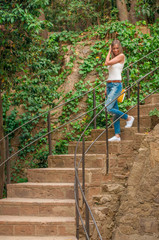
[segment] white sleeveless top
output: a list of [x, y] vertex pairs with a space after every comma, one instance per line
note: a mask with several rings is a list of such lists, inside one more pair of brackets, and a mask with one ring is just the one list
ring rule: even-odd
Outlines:
[[117, 64], [109, 65], [108, 67], [109, 75], [107, 80], [122, 80], [122, 76], [121, 75], [124, 65], [124, 63], [115, 63]]

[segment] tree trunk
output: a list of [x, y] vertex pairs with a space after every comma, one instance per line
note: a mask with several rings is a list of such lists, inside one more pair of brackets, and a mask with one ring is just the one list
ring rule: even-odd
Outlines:
[[127, 7], [125, 1], [126, 0], [116, 0], [117, 7], [119, 11], [119, 20], [122, 21], [128, 20], [128, 12]]
[[[159, 20], [159, 14], [156, 10], [155, 17], [155, 22], [158, 18]], [[159, 7], [159, 0], [156, 0], [156, 9], [158, 9]]]
[[131, 0], [131, 5], [129, 15], [130, 20], [132, 24], [135, 24], [137, 21], [138, 20], [136, 16], [135, 8], [137, 0]]
[[[3, 113], [2, 102], [1, 87], [1, 79], [0, 82], [0, 139], [2, 139], [4, 135], [3, 132]], [[4, 197], [3, 196], [4, 182], [4, 165], [0, 167], [0, 198]], [[0, 163], [4, 162], [5, 158], [5, 146], [4, 141], [1, 141], [0, 144]]]

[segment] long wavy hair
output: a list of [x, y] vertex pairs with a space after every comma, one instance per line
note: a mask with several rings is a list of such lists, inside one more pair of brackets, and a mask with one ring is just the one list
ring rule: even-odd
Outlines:
[[[123, 49], [119, 40], [114, 40], [111, 45], [111, 48], [115, 47], [113, 46], [117, 44], [119, 47], [119, 54], [122, 53], [123, 53]], [[115, 56], [112, 50], [111, 53], [112, 58], [116, 57]]]

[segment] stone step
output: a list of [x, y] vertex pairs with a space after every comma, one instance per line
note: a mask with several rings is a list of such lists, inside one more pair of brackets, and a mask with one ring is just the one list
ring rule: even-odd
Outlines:
[[62, 168], [64, 169], [58, 168], [41, 168], [37, 169], [28, 169], [27, 172], [28, 181], [30, 182], [53, 183], [73, 183], [74, 181], [74, 168]]
[[[135, 152], [132, 156], [132, 153], [127, 153], [127, 152], [123, 154], [110, 154], [109, 157], [109, 173], [114, 174], [110, 176], [110, 174], [108, 175], [104, 174], [106, 173], [106, 163], [104, 158], [103, 161], [103, 167], [101, 168], [86, 168], [85, 174], [86, 182], [92, 185], [95, 185], [100, 184], [100, 183], [109, 181], [113, 176], [115, 174], [122, 174], [123, 171], [129, 171], [130, 167], [131, 167], [135, 157], [136, 157]], [[81, 169], [79, 169], [79, 177], [81, 182], [81, 175], [80, 177], [81, 171]], [[68, 168], [63, 168], [64, 171]], [[88, 160], [91, 161], [91, 158]], [[87, 163], [88, 165], [88, 162]]]
[[75, 201], [70, 199], [53, 199], [23, 198], [7, 198], [5, 199], [1, 199], [0, 202], [0, 215], [7, 215], [28, 216], [55, 216], [69, 217], [67, 216], [74, 217], [75, 215]]
[[[52, 155], [48, 156], [48, 166], [51, 168], [55, 167], [56, 168], [63, 168], [74, 167], [74, 154], [69, 154], [65, 155]], [[85, 159], [85, 167], [88, 168], [102, 168], [104, 167], [105, 157], [105, 153], [103, 154], [86, 154]], [[77, 164], [80, 160], [82, 155], [81, 154], [77, 154]]]
[[[109, 142], [109, 153], [116, 153], [120, 154], [125, 152], [130, 153], [132, 150], [133, 152], [133, 140], [123, 140], [119, 142]], [[104, 141], [96, 141], [88, 151], [88, 153], [97, 154], [106, 154], [106, 142]], [[74, 153], [76, 146], [77, 143], [75, 142], [71, 142], [68, 147], [68, 150], [69, 154], [72, 153]], [[86, 141], [85, 144], [85, 152], [90, 147], [93, 142], [91, 141]], [[77, 151], [79, 153], [83, 152], [82, 151], [82, 142], [79, 142], [78, 148]]]
[[[146, 131], [147, 129], [150, 130], [151, 124], [151, 117], [147, 115], [140, 115], [140, 127], [145, 129]], [[135, 115], [130, 113], [130, 115], [133, 115], [135, 119], [133, 125], [133, 127], [137, 127], [138, 123], [138, 119], [136, 113], [135, 114]], [[120, 124], [121, 122], [121, 127], [125, 127], [125, 120], [121, 119]]]
[[35, 198], [62, 199], [73, 199], [74, 197], [74, 184], [72, 183], [20, 183], [16, 184], [8, 184], [7, 187], [7, 193], [8, 197], [17, 198]]
[[[133, 127], [131, 128], [121, 128], [121, 139], [124, 140], [134, 140], [135, 136], [135, 133], [137, 133], [137, 127]], [[102, 134], [102, 132], [106, 129], [93, 129], [91, 132], [91, 139], [94, 140], [101, 134]], [[108, 138], [110, 138], [114, 136], [114, 128], [109, 128], [108, 134]], [[105, 131], [103, 135], [101, 135], [101, 136], [98, 140], [98, 141], [102, 141], [106, 140], [106, 133]], [[145, 128], [141, 127], [140, 132], [142, 132], [142, 134], [145, 130]]]
[[[159, 109], [159, 103], [152, 103], [154, 104], [150, 103], [148, 104], [140, 105], [140, 114], [143, 115], [148, 115], [149, 117], [149, 112], [152, 110], [156, 109], [155, 108]], [[137, 115], [137, 106], [135, 107], [131, 110], [130, 109], [129, 115]]]
[[72, 236], [49, 236], [51, 237], [47, 236], [49, 237], [45, 236], [19, 236], [21, 237], [17, 236], [0, 236], [0, 240], [77, 240], [76, 237]]
[[75, 235], [75, 218], [69, 217], [47, 217], [21, 216], [17, 216], [1, 215], [0, 218], [0, 235], [7, 236], [59, 236]]
[[149, 97], [145, 100], [145, 104], [148, 104], [153, 103], [151, 104], [159, 103], [159, 94], [155, 93], [157, 94], [154, 94]]
[[[140, 127], [143, 128], [144, 132], [146, 129], [150, 129], [151, 125], [151, 117], [147, 114], [141, 114], [140, 112]], [[135, 115], [132, 111], [132, 114], [131, 111], [127, 114], [132, 115], [133, 115], [133, 116], [135, 119], [133, 125], [133, 127], [137, 127], [138, 121], [137, 114], [135, 111]], [[121, 130], [125, 128], [126, 122], [124, 119], [120, 119], [120, 122]], [[113, 125], [109, 128], [112, 129], [113, 129]], [[90, 135], [88, 139], [91, 140]], [[114, 130], [109, 130], [112, 131]]]
[[[65, 182], [70, 183], [74, 183], [75, 173], [75, 172], [74, 168], [41, 168], [39, 169], [29, 169], [28, 172], [28, 178], [29, 182], [47, 182], [45, 183], [53, 182], [60, 183]], [[101, 168], [85, 168], [85, 179], [86, 183], [91, 183], [92, 181], [96, 181], [97, 178], [98, 180], [98, 174], [99, 176], [101, 172]], [[78, 172], [80, 181], [82, 181], [82, 170], [80, 167]]]

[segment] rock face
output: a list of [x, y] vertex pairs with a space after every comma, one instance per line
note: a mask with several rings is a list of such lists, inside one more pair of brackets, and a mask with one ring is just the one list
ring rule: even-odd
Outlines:
[[123, 195], [121, 199], [121, 204], [118, 212], [116, 218], [116, 227], [113, 234], [112, 240], [155, 240], [159, 239], [159, 123], [154, 129], [144, 140], [139, 150], [139, 154], [134, 163], [130, 176], [128, 180], [128, 186]]

